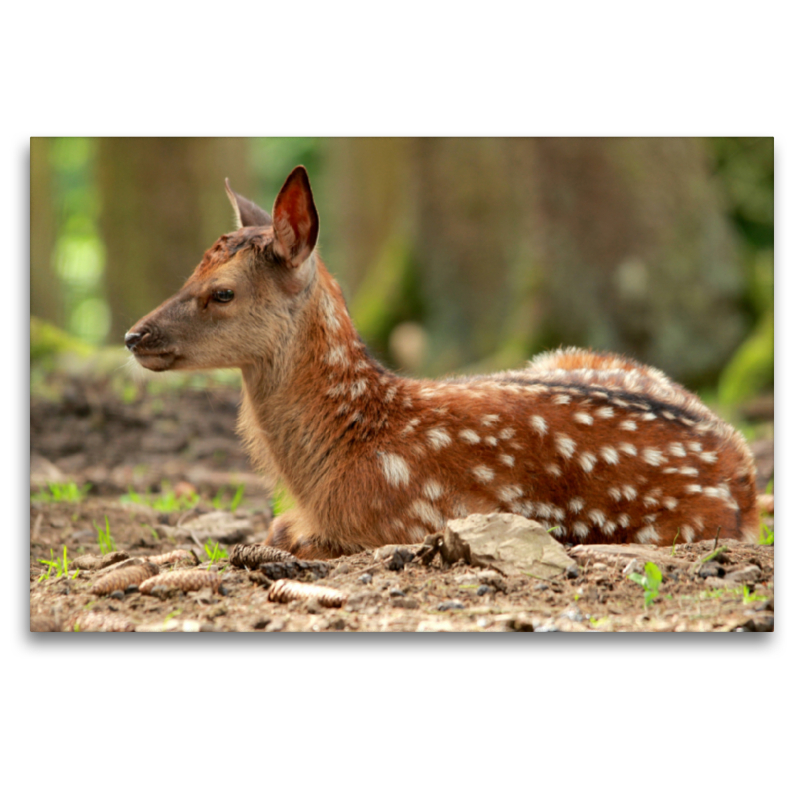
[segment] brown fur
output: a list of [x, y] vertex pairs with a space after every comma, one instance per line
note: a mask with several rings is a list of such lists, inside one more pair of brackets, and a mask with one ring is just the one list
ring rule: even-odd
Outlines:
[[[276, 201], [271, 224], [244, 228], [217, 241], [179, 293], [133, 326], [125, 340], [142, 365], [154, 370], [239, 367], [243, 376], [243, 396], [238, 429], [257, 468], [270, 480], [282, 478], [297, 501], [297, 507], [274, 521], [267, 543], [307, 558], [330, 557], [393, 542], [416, 542], [451, 518], [478, 512], [509, 511], [540, 520], [563, 540], [592, 543], [651, 542], [662, 544], [716, 536], [755, 539], [758, 528], [753, 459], [742, 437], [686, 390], [657, 370], [620, 356], [571, 349], [540, 355], [523, 370], [436, 382], [400, 378], [369, 357], [350, 320], [341, 291], [314, 251], [319, 223], [305, 170], [300, 166], [290, 175]], [[269, 220], [267, 213], [229, 191], [240, 220]], [[235, 293], [227, 303], [218, 300], [220, 291]]]

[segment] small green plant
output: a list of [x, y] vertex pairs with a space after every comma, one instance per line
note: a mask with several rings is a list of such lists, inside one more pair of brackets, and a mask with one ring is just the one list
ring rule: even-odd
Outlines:
[[105, 528], [93, 522], [94, 525], [98, 533], [98, 544], [103, 555], [104, 555], [117, 550], [115, 541], [111, 535], [109, 523], [107, 515], [105, 517]]
[[121, 503], [134, 503], [142, 505], [147, 505], [160, 512], [167, 513], [192, 509], [199, 501], [199, 496], [193, 491], [187, 494], [178, 496], [168, 483], [164, 481], [161, 494], [155, 495], [142, 495], [129, 488], [128, 493], [120, 498]]
[[743, 603], [747, 604], [752, 602], [763, 601], [767, 599], [766, 596], [758, 594], [754, 589], [753, 593], [747, 585], [742, 586], [743, 599]]
[[762, 522], [758, 542], [759, 545], [774, 545], [774, 531], [769, 528], [766, 524]]
[[645, 608], [652, 604], [659, 594], [659, 589], [663, 579], [661, 571], [653, 562], [647, 562], [644, 567], [645, 575], [634, 573], [627, 576], [644, 589], [644, 604]]
[[218, 509], [225, 509], [227, 506], [231, 512], [235, 512], [242, 499], [244, 492], [244, 484], [239, 484], [236, 488], [233, 497], [228, 504], [224, 501], [224, 496], [227, 487], [222, 487], [218, 492], [212, 501], [212, 505]]
[[208, 538], [204, 546], [205, 551], [212, 565], [216, 562], [228, 557], [227, 551], [217, 543]]
[[[63, 548], [63, 554], [61, 558], [54, 558], [52, 547], [50, 551], [50, 559], [38, 559], [40, 563], [45, 564], [48, 568], [47, 573], [39, 577], [39, 582], [45, 581], [51, 577], [53, 570], [56, 571], [55, 577], [60, 577], [63, 575], [68, 575], [69, 565], [69, 560], [67, 554], [66, 544]], [[70, 578], [75, 579], [80, 571], [76, 569], [74, 574]]]
[[31, 501], [58, 502], [63, 502], [76, 503], [82, 501], [88, 493], [92, 484], [87, 482], [82, 487], [78, 487], [74, 482], [61, 483], [51, 482], [46, 489], [31, 495]]

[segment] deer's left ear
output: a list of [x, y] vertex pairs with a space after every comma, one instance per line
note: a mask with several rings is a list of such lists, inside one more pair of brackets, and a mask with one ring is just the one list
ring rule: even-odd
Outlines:
[[316, 244], [319, 230], [319, 221], [307, 173], [303, 166], [299, 166], [294, 169], [285, 182], [276, 199], [273, 210], [274, 242], [273, 246], [275, 253], [292, 267], [296, 268], [306, 261], [313, 251]]
[[269, 214], [254, 203], [246, 198], [233, 191], [226, 177], [225, 182], [226, 192], [236, 215], [236, 220], [238, 228], [245, 227], [259, 227], [272, 225], [272, 219]]

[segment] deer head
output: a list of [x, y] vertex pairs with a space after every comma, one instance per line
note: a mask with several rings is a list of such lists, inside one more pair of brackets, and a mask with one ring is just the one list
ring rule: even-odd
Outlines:
[[245, 368], [251, 364], [270, 365], [292, 337], [316, 278], [317, 265], [314, 250], [318, 237], [319, 221], [305, 167], [298, 166], [291, 173], [277, 196], [271, 216], [255, 204], [234, 192], [226, 181], [226, 189], [234, 209], [239, 229], [223, 236], [206, 252], [201, 262], [179, 292], [136, 323], [125, 336], [125, 344], [141, 365], [153, 371], [234, 367]]

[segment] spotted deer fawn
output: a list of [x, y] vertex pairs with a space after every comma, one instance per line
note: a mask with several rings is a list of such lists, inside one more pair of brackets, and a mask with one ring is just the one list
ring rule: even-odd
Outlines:
[[280, 190], [271, 215], [225, 186], [237, 217], [238, 230], [218, 239], [180, 291], [134, 325], [124, 339], [139, 363], [152, 371], [236, 367], [243, 373], [243, 394], [238, 429], [255, 465], [270, 480], [281, 478], [296, 500], [296, 508], [274, 519], [266, 542], [306, 558], [332, 557], [389, 543], [412, 543], [443, 527], [446, 520], [475, 513], [512, 512], [538, 520], [563, 542], [664, 544], [718, 536], [755, 540], [758, 522], [753, 458], [741, 435], [660, 371], [621, 356], [570, 348], [540, 355], [521, 370], [437, 381], [408, 379], [391, 373], [369, 356], [350, 319], [341, 290], [316, 253], [319, 222], [306, 170], [297, 166]]

